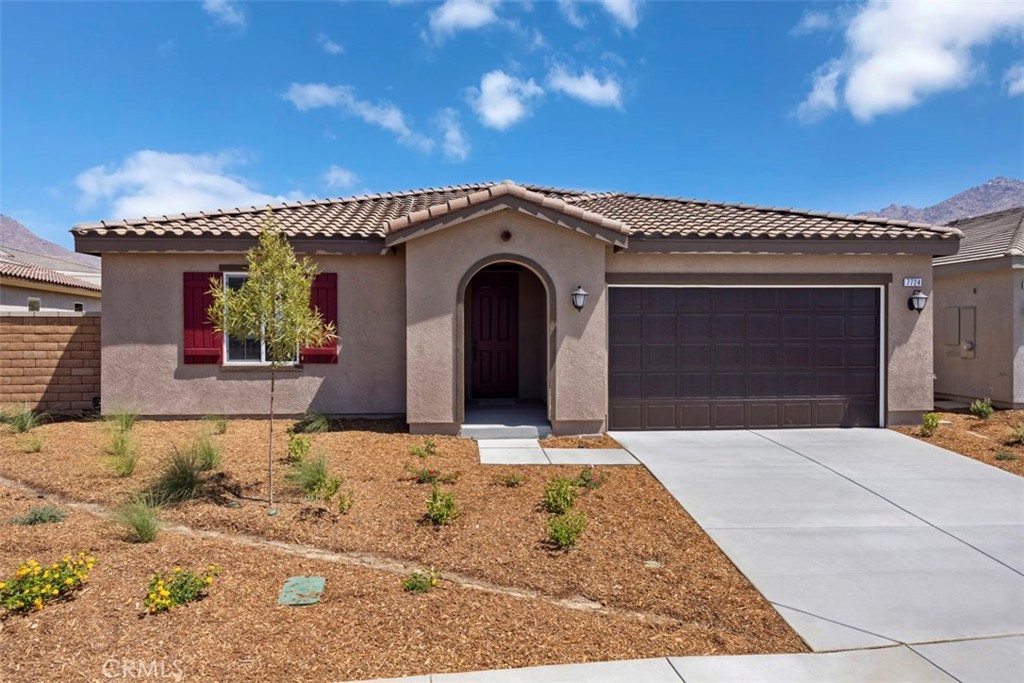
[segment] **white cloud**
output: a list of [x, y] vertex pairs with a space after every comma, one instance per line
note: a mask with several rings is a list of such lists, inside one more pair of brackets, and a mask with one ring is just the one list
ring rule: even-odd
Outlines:
[[1009, 68], [1005, 73], [1003, 81], [1006, 88], [1007, 94], [1011, 96], [1024, 95], [1024, 63], [1018, 63]]
[[323, 177], [325, 184], [328, 188], [346, 189], [355, 185], [359, 180], [357, 174], [350, 170], [332, 164]]
[[615, 22], [626, 28], [631, 30], [636, 29], [639, 24], [640, 19], [639, 14], [640, 0], [600, 0], [600, 4]]
[[143, 150], [133, 153], [116, 166], [101, 165], [90, 168], [78, 175], [75, 182], [82, 194], [78, 209], [85, 210], [102, 203], [109, 216], [133, 217], [225, 208], [259, 206], [300, 198], [294, 191], [287, 196], [271, 195], [258, 191], [251, 181], [230, 173], [229, 169], [248, 163], [248, 156], [237, 151], [197, 154], [170, 153], [151, 150]]
[[328, 36], [322, 32], [317, 35], [317, 41], [325, 52], [332, 55], [342, 54], [344, 51], [344, 47], [340, 44], [334, 41]]
[[[857, 120], [867, 122], [879, 115], [903, 110], [919, 104], [926, 97], [945, 91], [967, 87], [976, 79], [981, 69], [972, 51], [1024, 29], [1024, 5], [1017, 0], [995, 0], [984, 2], [952, 1], [948, 2], [879, 0], [870, 0], [849, 19], [845, 32], [846, 49], [841, 57], [833, 61], [837, 90], [841, 85], [843, 103]], [[800, 107], [811, 112], [822, 99], [824, 85], [816, 76], [813, 89]]]
[[243, 27], [246, 25], [246, 16], [240, 5], [232, 0], [203, 0], [202, 7], [205, 12], [213, 18], [216, 23], [232, 26]]
[[803, 35], [828, 30], [834, 27], [835, 23], [833, 17], [828, 12], [817, 10], [805, 10], [799, 21], [790, 31], [791, 35]]
[[500, 70], [496, 70], [487, 73], [482, 77], [479, 89], [471, 87], [468, 92], [470, 102], [484, 126], [504, 131], [530, 114], [529, 104], [543, 94], [543, 89], [531, 79], [525, 81], [509, 75]]
[[615, 78], [610, 76], [603, 81], [597, 78], [591, 71], [587, 70], [578, 75], [574, 75], [568, 72], [564, 66], [556, 64], [548, 73], [547, 82], [549, 88], [556, 91], [561, 92], [590, 105], [596, 106], [621, 108], [621, 86]]
[[435, 41], [439, 42], [459, 31], [478, 29], [500, 21], [496, 11], [500, 4], [500, 0], [446, 0], [443, 4], [431, 10], [428, 15], [429, 19], [430, 33], [424, 34], [424, 38], [431, 38]]
[[438, 112], [437, 123], [442, 132], [442, 145], [446, 158], [453, 161], [460, 162], [465, 161], [469, 156], [471, 149], [470, 141], [462, 127], [459, 114], [454, 108], [448, 107]]
[[801, 123], [814, 123], [836, 109], [838, 105], [837, 89], [840, 76], [840, 65], [834, 61], [821, 66], [813, 76], [812, 91], [797, 109], [796, 114]]
[[172, 57], [175, 51], [175, 42], [172, 40], [168, 40], [157, 46], [156, 51], [160, 57], [166, 59]]
[[367, 123], [378, 126], [393, 133], [401, 144], [425, 152], [431, 152], [435, 144], [433, 140], [413, 130], [406, 121], [403, 113], [396, 105], [386, 102], [376, 104], [357, 98], [354, 90], [351, 86], [341, 85], [330, 86], [323, 83], [312, 83], [306, 84], [292, 83], [283, 97], [292, 102], [295, 107], [301, 111], [327, 107], [339, 109], [347, 113], [358, 117]]
[[558, 0], [559, 10], [567, 22], [572, 26], [579, 29], [583, 28], [586, 24], [586, 19], [580, 13], [578, 3], [574, 0]]

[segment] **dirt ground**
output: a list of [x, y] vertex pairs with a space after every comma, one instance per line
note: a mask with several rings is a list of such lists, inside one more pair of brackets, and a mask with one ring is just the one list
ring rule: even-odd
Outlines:
[[[1020, 476], [1024, 476], [1024, 444], [1012, 439], [1011, 430], [1024, 424], [1024, 410], [998, 410], [990, 418], [983, 420], [972, 415], [966, 410], [952, 412], [940, 412], [941, 418], [951, 424], [941, 424], [935, 433], [929, 437], [921, 436], [919, 427], [895, 427], [896, 430]], [[997, 459], [998, 454], [1008, 454], [1012, 459], [1005, 456]]]
[[[1, 525], [0, 574], [9, 575], [29, 555], [43, 561], [81, 549], [93, 551], [100, 560], [87, 589], [72, 601], [0, 622], [0, 663], [21, 680], [102, 680], [105, 659], [180, 659], [190, 680], [335, 680], [652, 656], [792, 652], [807, 651], [803, 643], [652, 476], [642, 467], [602, 468], [609, 476], [603, 487], [584, 494], [577, 506], [587, 513], [587, 527], [576, 549], [563, 554], [544, 545], [546, 517], [539, 504], [545, 480], [555, 476], [579, 476], [579, 468], [481, 466], [473, 442], [435, 436], [439, 454], [420, 459], [408, 450], [423, 441], [385, 423], [349, 425], [347, 430], [311, 435], [315, 450], [324, 452], [356, 502], [348, 515], [322, 511], [283, 485], [286, 421], [275, 435], [279, 516], [265, 515], [266, 421], [232, 420], [227, 433], [216, 437], [225, 458], [201, 499], [166, 510], [164, 520], [200, 529], [270, 539], [441, 570], [491, 587], [484, 592], [449, 581], [425, 597], [403, 593], [399, 573], [291, 556], [278, 550], [163, 531], [153, 545], [129, 545], [116, 527], [78, 510], [63, 524], [40, 527]], [[152, 481], [173, 449], [210, 425], [194, 421], [141, 421], [133, 430], [143, 457], [133, 476], [115, 479], [104, 465], [109, 426], [99, 421], [46, 424], [32, 431], [45, 442], [40, 453], [23, 453], [24, 436], [0, 434], [0, 476], [81, 501], [111, 506]], [[209, 599], [169, 614], [140, 618], [141, 602], [150, 572], [177, 564], [203, 568], [212, 562], [225, 568]], [[414, 483], [405, 465], [459, 473], [454, 490], [463, 513], [451, 527], [436, 530], [422, 521], [431, 487]], [[278, 609], [275, 599], [284, 577], [314, 573], [328, 578], [324, 604], [310, 608]], [[0, 517], [7, 518], [39, 502], [7, 490], [0, 495]], [[524, 485], [508, 489], [494, 482], [496, 474], [525, 474]], [[592, 610], [569, 609], [559, 600], [592, 605]]]
[[614, 449], [621, 448], [620, 444], [607, 434], [602, 434], [599, 436], [551, 436], [539, 441], [544, 448], [573, 448], [596, 449]]

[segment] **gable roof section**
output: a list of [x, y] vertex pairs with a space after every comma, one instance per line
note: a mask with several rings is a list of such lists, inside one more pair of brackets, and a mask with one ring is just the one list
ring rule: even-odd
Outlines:
[[257, 234], [267, 209], [271, 209], [287, 237], [400, 243], [408, 232], [431, 221], [465, 220], [475, 206], [481, 207], [490, 202], [521, 202], [543, 210], [548, 220], [558, 221], [554, 213], [602, 230], [642, 240], [673, 239], [697, 240], [742, 239], [789, 241], [793, 240], [900, 241], [955, 243], [962, 233], [955, 228], [870, 217], [613, 192], [592, 192], [528, 185], [505, 181], [451, 186], [323, 200], [292, 202], [266, 207], [252, 207], [79, 224], [72, 231], [77, 240], [85, 238], [95, 248], [94, 237], [223, 237], [248, 238]]
[[1, 257], [0, 262], [0, 277], [21, 280], [27, 283], [32, 283], [61, 286], [95, 292], [101, 291], [101, 287], [91, 282], [72, 277], [51, 269], [22, 261], [12, 257]]
[[936, 266], [946, 265], [1006, 257], [1017, 257], [1024, 256], [1024, 207], [1018, 207], [979, 216], [953, 221], [948, 225], [961, 230], [964, 236], [961, 240], [959, 253], [948, 256], [938, 257], [933, 261]]

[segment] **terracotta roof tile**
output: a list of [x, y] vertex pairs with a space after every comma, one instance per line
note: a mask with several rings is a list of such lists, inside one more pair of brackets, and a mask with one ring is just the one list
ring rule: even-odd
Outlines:
[[94, 283], [69, 276], [57, 271], [41, 266], [25, 262], [15, 258], [5, 256], [0, 259], [0, 277], [6, 277], [30, 282], [50, 284], [92, 291], [101, 291], [101, 286]]
[[948, 226], [962, 230], [963, 236], [958, 253], [953, 255], [934, 258], [934, 264], [938, 266], [1008, 256], [1024, 256], [1024, 207], [1018, 207], [951, 222]]

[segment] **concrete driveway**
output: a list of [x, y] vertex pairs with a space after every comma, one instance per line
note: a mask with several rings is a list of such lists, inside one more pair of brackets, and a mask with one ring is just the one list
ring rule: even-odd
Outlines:
[[[816, 652], [907, 644], [919, 654], [951, 650], [923, 644], [1024, 634], [1024, 479], [885, 429], [682, 432], [616, 432], [611, 435], [651, 471]], [[1013, 647], [1002, 661], [967, 659], [965, 666], [977, 664], [1024, 676], [1020, 647]], [[987, 651], [979, 642], [963, 651]]]

